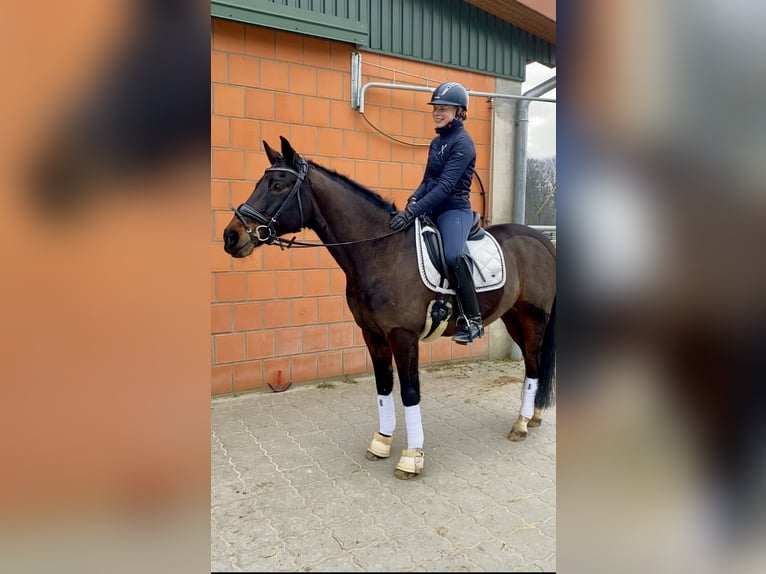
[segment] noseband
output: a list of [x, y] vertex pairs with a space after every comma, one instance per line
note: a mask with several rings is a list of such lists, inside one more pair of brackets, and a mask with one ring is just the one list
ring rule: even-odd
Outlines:
[[[291, 190], [279, 207], [274, 215], [270, 217], [256, 210], [246, 203], [232, 209], [248, 234], [252, 243], [259, 242], [270, 244], [278, 240], [277, 233], [274, 226], [281, 211], [294, 195], [297, 199], [301, 220], [301, 230], [304, 226], [304, 219], [300, 193], [300, 189], [308, 171], [308, 163], [301, 158], [297, 171], [288, 167], [272, 167], [265, 170], [265, 172], [280, 171], [291, 173], [297, 178]], [[253, 229], [247, 221], [246, 217], [255, 221], [259, 224]]]

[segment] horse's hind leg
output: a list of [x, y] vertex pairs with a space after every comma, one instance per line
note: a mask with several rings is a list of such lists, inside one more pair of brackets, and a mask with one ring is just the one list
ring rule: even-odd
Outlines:
[[526, 425], [529, 427], [537, 427], [541, 426], [542, 418], [542, 409], [535, 406], [533, 416]]
[[526, 439], [529, 427], [539, 427], [542, 421], [542, 409], [535, 407], [535, 399], [538, 383], [540, 352], [545, 329], [546, 315], [541, 311], [533, 307], [519, 304], [518, 313], [509, 313], [503, 316], [503, 321], [511, 336], [517, 343], [521, 349], [525, 364], [525, 378], [522, 388], [520, 412], [508, 435], [508, 439], [515, 442], [519, 442]]
[[395, 407], [393, 400], [393, 385], [392, 352], [386, 339], [367, 330], [363, 330], [363, 334], [373, 365], [375, 377], [377, 395], [376, 400], [379, 418], [378, 430], [374, 432], [373, 437], [367, 449], [366, 456], [369, 460], [379, 460], [390, 456], [390, 447], [392, 440], [392, 436], [396, 426]]

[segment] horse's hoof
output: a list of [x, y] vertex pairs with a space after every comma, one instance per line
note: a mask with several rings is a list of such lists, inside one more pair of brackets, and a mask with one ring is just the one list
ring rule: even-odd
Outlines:
[[418, 476], [418, 473], [411, 473], [407, 472], [397, 469], [395, 469], [395, 473], [394, 473], [396, 478], [402, 480], [408, 480]]
[[396, 466], [395, 473], [396, 478], [403, 480], [408, 480], [416, 476], [422, 472], [424, 465], [424, 452], [420, 449], [404, 449], [399, 461]]
[[528, 432], [522, 432], [513, 430], [509, 432], [509, 433], [507, 438], [511, 441], [516, 442], [520, 442], [525, 440], [527, 436]]
[[527, 424], [528, 427], [537, 427], [541, 426], [542, 419], [541, 418], [533, 417]]
[[390, 457], [390, 452], [392, 440], [392, 436], [385, 436], [376, 431], [366, 453], [366, 458], [369, 460], [378, 460]]

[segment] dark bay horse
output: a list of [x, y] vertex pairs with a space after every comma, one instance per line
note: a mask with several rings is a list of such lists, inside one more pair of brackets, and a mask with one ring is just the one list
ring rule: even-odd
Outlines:
[[[420, 420], [419, 341], [426, 322], [427, 309], [436, 295], [423, 284], [418, 272], [413, 225], [394, 233], [389, 228], [390, 213], [396, 208], [379, 195], [341, 175], [302, 158], [282, 136], [281, 154], [263, 142], [270, 164], [247, 201], [238, 208], [223, 234], [224, 248], [232, 257], [248, 257], [260, 244], [291, 244], [279, 236], [306, 228], [313, 230], [345, 273], [347, 302], [357, 325], [361, 328], [373, 365], [379, 404], [392, 398], [394, 380], [392, 360], [396, 362], [409, 446], [403, 451], [395, 472], [397, 478], [410, 479], [422, 471], [424, 462], [422, 425]], [[554, 404], [555, 346], [556, 254], [552, 242], [537, 230], [518, 224], [503, 224], [486, 227], [502, 248], [508, 274], [504, 287], [478, 294], [480, 309], [486, 325], [500, 318], [522, 352], [526, 370], [520, 413], [508, 436], [511, 441], [525, 440], [528, 427], [540, 426], [542, 410]], [[366, 456], [371, 459], [388, 458], [394, 422], [385, 420], [379, 409], [380, 432], [375, 431]], [[454, 316], [441, 336], [451, 336], [455, 330]]]

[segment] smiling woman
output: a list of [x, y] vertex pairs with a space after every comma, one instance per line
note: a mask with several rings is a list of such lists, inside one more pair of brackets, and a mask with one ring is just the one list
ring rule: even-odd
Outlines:
[[473, 140], [462, 124], [467, 118], [469, 99], [467, 90], [458, 82], [447, 82], [438, 86], [433, 92], [429, 105], [433, 106], [432, 115], [437, 135], [431, 142], [423, 180], [408, 200], [406, 209], [395, 214], [391, 221], [391, 229], [398, 230], [404, 228], [414, 217], [427, 215], [434, 219], [441, 235], [445, 261], [449, 269], [450, 281], [455, 287], [461, 318], [460, 329], [452, 339], [460, 344], [467, 344], [484, 335], [484, 328], [467, 255], [466, 242], [473, 223], [473, 213], [470, 201], [470, 189], [476, 162], [476, 150]]

